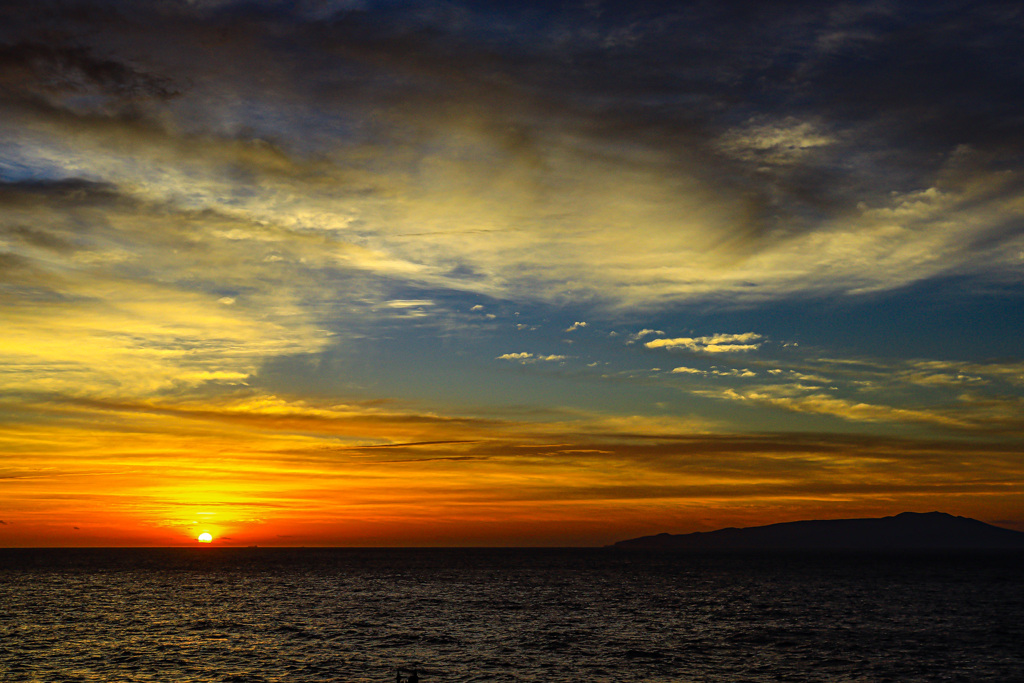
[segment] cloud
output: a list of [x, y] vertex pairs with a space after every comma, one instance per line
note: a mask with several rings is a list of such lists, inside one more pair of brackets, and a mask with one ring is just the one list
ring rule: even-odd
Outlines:
[[717, 366], [713, 366], [707, 370], [702, 370], [683, 366], [674, 368], [671, 372], [673, 374], [683, 374], [720, 377], [736, 377], [745, 379], [749, 378], [756, 377], [757, 373], [746, 368], [734, 368], [724, 369]]
[[719, 140], [719, 146], [728, 154], [749, 162], [765, 164], [793, 164], [798, 162], [816, 148], [826, 146], [836, 142], [835, 138], [822, 132], [813, 123], [788, 117], [781, 121], [775, 122], [750, 122], [742, 127], [726, 131]]
[[501, 360], [515, 360], [524, 361], [533, 358], [533, 354], [526, 352], [515, 352], [503, 354], [495, 358]]
[[587, 326], [587, 322], [574, 322], [571, 326], [564, 330], [566, 332], [571, 332], [583, 328]]
[[855, 401], [819, 393], [795, 395], [785, 388], [776, 387], [766, 388], [742, 391], [727, 389], [720, 392], [706, 392], [707, 394], [733, 401], [755, 403], [791, 411], [827, 415], [857, 422], [902, 422], [931, 424], [949, 428], [972, 428], [972, 421], [950, 411], [904, 408]]
[[835, 384], [858, 387], [863, 392], [891, 393], [895, 391], [904, 392], [921, 388], [957, 392], [972, 389], [985, 389], [1000, 392], [1012, 392], [1014, 386], [1024, 385], [1024, 364], [1017, 362], [979, 362], [930, 359], [852, 358], [845, 359], [826, 357], [816, 358], [793, 359], [793, 366], [786, 369], [770, 368], [767, 375], [787, 381], [793, 380], [824, 385]]
[[406, 309], [413, 308], [430, 307], [436, 305], [432, 300], [420, 299], [414, 300], [390, 300], [385, 302], [384, 306], [391, 308]]
[[692, 390], [696, 395], [781, 409], [790, 412], [831, 416], [851, 422], [872, 423], [887, 423], [895, 425], [923, 425], [961, 432], [1015, 435], [1024, 434], [1024, 423], [1019, 412], [1024, 403], [1020, 397], [984, 396], [966, 393], [929, 405], [913, 404], [896, 404], [884, 387], [878, 387], [876, 400], [870, 401], [844, 395], [840, 387], [828, 387], [836, 393], [822, 393], [822, 387], [799, 384], [777, 384], [743, 389], [729, 388]]
[[713, 370], [714, 374], [721, 376], [748, 378], [757, 376], [757, 373], [746, 368], [736, 368], [725, 370], [715, 368]]
[[566, 360], [568, 356], [554, 354], [546, 355], [536, 355], [526, 352], [516, 352], [499, 355], [496, 359], [501, 360], [519, 361], [524, 364], [538, 361], [545, 362], [554, 362]]
[[0, 80], [8, 94], [27, 101], [37, 98], [43, 99], [54, 106], [70, 109], [79, 113], [110, 112], [123, 112], [147, 99], [166, 100], [176, 95], [179, 90], [169, 79], [140, 71], [122, 62], [101, 57], [84, 47], [57, 46], [36, 42], [24, 42], [0, 46]]
[[[199, 5], [116, 4], [118, 12], [53, 17], [38, 9], [8, 17], [2, 54], [15, 100], [5, 103], [6, 173], [27, 177], [80, 177], [115, 185], [133, 197], [184, 209], [218, 211], [262, 229], [241, 228], [234, 238], [249, 244], [272, 238], [287, 254], [264, 249], [258, 257], [289, 262], [313, 279], [330, 254], [335, 269], [358, 269], [370, 277], [512, 299], [575, 300], [622, 308], [725, 297], [753, 303], [790, 297], [879, 291], [950, 274], [1016, 278], [1022, 269], [1018, 175], [1002, 163], [1024, 144], [1016, 129], [1017, 96], [973, 115], [962, 108], [992, 92], [1010, 92], [1021, 71], [998, 46], [1013, 44], [995, 16], [963, 4], [958, 25], [935, 13], [917, 19], [937, 29], [907, 42], [899, 4], [882, 19], [870, 12], [837, 14], [804, 4], [788, 12], [673, 9], [654, 18], [638, 10], [617, 9], [615, 22], [572, 12], [535, 21], [516, 7], [422, 12], [397, 5], [312, 15], [297, 7], [272, 16], [242, 4], [216, 17], [233, 29], [211, 36], [213, 16]], [[681, 29], [697, 25], [719, 38], [711, 41], [679, 40]], [[764, 44], [777, 44], [793, 59], [773, 66]], [[879, 88], [871, 74], [889, 72], [903, 86]], [[757, 77], [764, 97], [752, 98], [744, 84]], [[684, 77], [662, 66], [686, 63]], [[650, 89], [651, 97], [635, 97], [638, 82]]]
[[[651, 329], [643, 329], [638, 332], [630, 335], [625, 344], [630, 345], [634, 344], [645, 336], [653, 334], [662, 336], [666, 335], [664, 331]], [[617, 333], [613, 331], [610, 336], [617, 336]]]
[[719, 353], [746, 352], [756, 350], [764, 343], [762, 335], [751, 332], [739, 334], [718, 334], [694, 338], [686, 337], [657, 339], [646, 342], [644, 346], [651, 349], [662, 348], [670, 349], [681, 348], [696, 352], [709, 353]]

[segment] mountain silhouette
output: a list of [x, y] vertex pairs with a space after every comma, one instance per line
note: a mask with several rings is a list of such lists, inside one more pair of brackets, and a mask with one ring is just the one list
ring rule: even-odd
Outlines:
[[1024, 549], [1024, 533], [988, 524], [974, 519], [937, 512], [921, 513], [905, 512], [894, 516], [879, 518], [799, 521], [744, 528], [727, 528], [714, 531], [675, 535], [666, 533], [617, 542], [610, 547], [622, 550], [852, 550], [952, 550]]

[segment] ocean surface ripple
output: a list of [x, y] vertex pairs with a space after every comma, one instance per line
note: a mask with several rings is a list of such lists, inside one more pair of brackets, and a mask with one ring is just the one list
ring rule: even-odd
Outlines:
[[1020, 554], [665, 554], [572, 549], [261, 549], [193, 548], [181, 549], [0, 549], [0, 680], [5, 682], [184, 681], [231, 683], [394, 682], [397, 667], [420, 666], [422, 683], [504, 681], [598, 682], [939, 681], [1024, 681], [1024, 581]]

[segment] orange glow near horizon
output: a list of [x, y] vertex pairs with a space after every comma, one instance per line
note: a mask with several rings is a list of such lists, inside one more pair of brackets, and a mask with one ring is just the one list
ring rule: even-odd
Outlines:
[[[673, 434], [641, 440], [607, 431], [600, 438], [588, 436], [589, 426], [567, 429], [554, 441], [549, 424], [437, 421], [399, 414], [358, 415], [346, 425], [344, 417], [297, 404], [282, 427], [279, 408], [262, 423], [259, 411], [208, 406], [199, 418], [166, 410], [158, 434], [144, 428], [154, 419], [152, 407], [135, 416], [121, 409], [114, 414], [120, 430], [134, 438], [67, 425], [34, 432], [24, 427], [18, 436], [25, 475], [7, 478], [0, 546], [169, 546], [195, 544], [202, 530], [219, 546], [590, 546], [666, 531], [676, 533], [804, 519], [884, 516], [906, 511], [944, 511], [1010, 527], [1020, 497], [1001, 482], [1020, 477], [1022, 468], [1011, 447], [976, 448], [968, 481], [957, 459], [929, 473], [919, 469], [917, 444], [867, 438], [826, 443], [812, 439]], [[362, 439], [339, 446], [339, 431], [363, 431]], [[952, 443], [946, 448], [961, 455], [964, 444]], [[387, 440], [397, 432], [403, 441]]]

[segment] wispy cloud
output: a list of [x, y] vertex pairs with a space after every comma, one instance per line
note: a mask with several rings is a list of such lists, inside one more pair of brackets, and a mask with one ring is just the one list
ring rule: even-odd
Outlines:
[[828, 415], [854, 421], [879, 422], [908, 422], [937, 424], [945, 427], [966, 428], [971, 427], [971, 422], [949, 411], [903, 408], [860, 402], [819, 393], [796, 393], [786, 388], [773, 387], [746, 391], [730, 389], [726, 389], [717, 396], [729, 400], [768, 405], [796, 412], [804, 412]]

